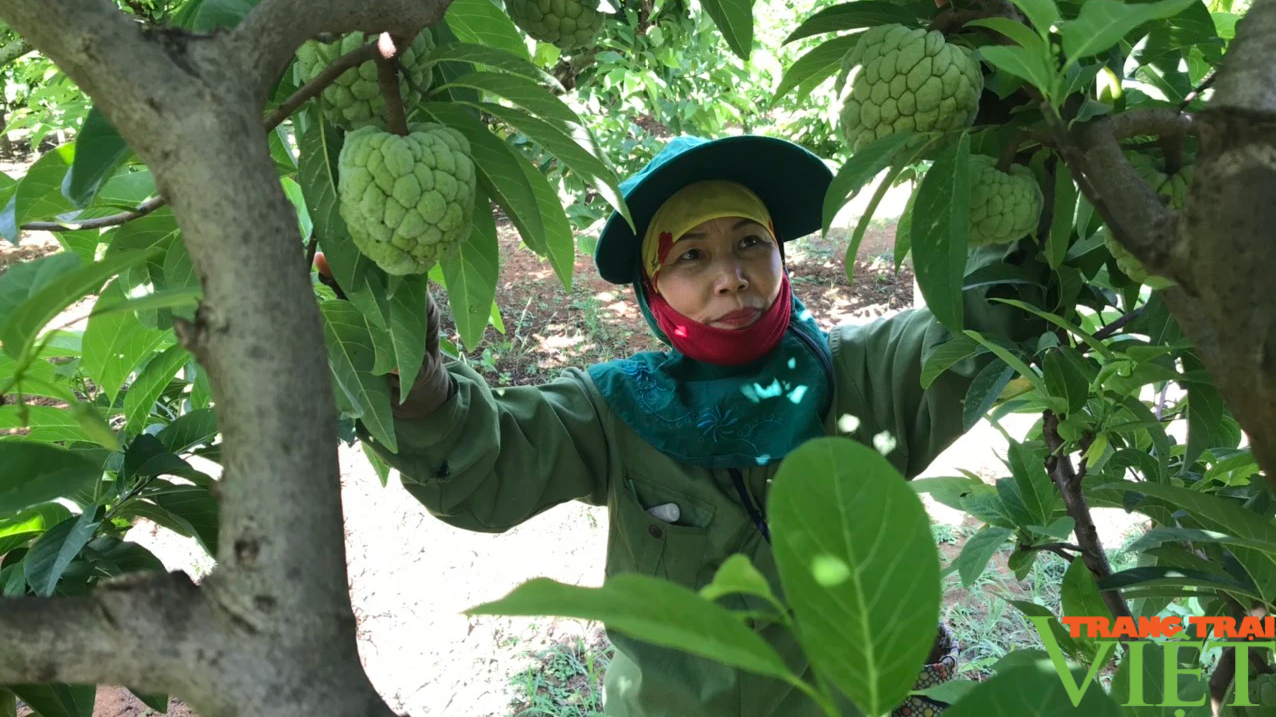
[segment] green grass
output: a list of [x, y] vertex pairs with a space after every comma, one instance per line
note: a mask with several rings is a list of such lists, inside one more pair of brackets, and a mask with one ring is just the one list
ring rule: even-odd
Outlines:
[[532, 659], [532, 665], [510, 677], [510, 684], [516, 695], [510, 706], [510, 717], [531, 717], [535, 715], [550, 717], [602, 717], [603, 678], [614, 649], [603, 635], [599, 634], [590, 642], [580, 638], [558, 642], [547, 648], [526, 654]]

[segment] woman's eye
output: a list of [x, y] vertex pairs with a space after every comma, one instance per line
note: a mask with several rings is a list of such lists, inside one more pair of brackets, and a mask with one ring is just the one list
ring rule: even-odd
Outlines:
[[679, 257], [679, 261], [691, 261], [698, 257], [698, 250], [693, 249], [686, 252]]
[[742, 245], [746, 247], [746, 248], [765, 243], [761, 238], [756, 235], [749, 235], [742, 240]]

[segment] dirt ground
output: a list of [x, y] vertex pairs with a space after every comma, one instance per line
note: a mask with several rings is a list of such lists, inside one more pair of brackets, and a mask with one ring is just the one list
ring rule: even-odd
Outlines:
[[[520, 699], [516, 677], [536, 661], [533, 652], [569, 639], [597, 645], [600, 627], [572, 620], [463, 616], [464, 609], [502, 597], [526, 579], [543, 576], [581, 585], [599, 585], [602, 577], [607, 524], [606, 510], [577, 504], [563, 504], [503, 534], [478, 534], [455, 529], [436, 519], [405, 493], [395, 473], [383, 489], [358, 447], [343, 447], [340, 451], [350, 589], [359, 627], [359, 651], [373, 683], [394, 710], [417, 717], [458, 714], [470, 717], [508, 717]], [[503, 264], [498, 296], [508, 331], [502, 336], [489, 327], [484, 346], [466, 355], [492, 381], [508, 384], [541, 382], [562, 368], [655, 347], [627, 288], [608, 285], [595, 275], [590, 257], [579, 254], [573, 291], [566, 292], [546, 263], [523, 247], [507, 227], [501, 233]], [[842, 269], [847, 223], [842, 221], [829, 239], [798, 241], [789, 255], [796, 291], [825, 327], [889, 315], [914, 305], [913, 279], [907, 265], [897, 274], [889, 258], [895, 230], [888, 202], [861, 249], [853, 284]], [[989, 478], [999, 476], [1006, 442], [993, 427], [982, 423], [943, 454], [924, 475], [955, 475], [958, 466]], [[199, 580], [213, 565], [194, 543], [143, 522], [129, 536], [152, 549], [170, 570], [185, 570]], [[125, 690], [101, 687], [94, 716], [117, 717], [155, 714]], [[0, 268], [57, 248], [48, 236], [32, 236], [16, 248], [0, 242]], [[1130, 524], [1125, 515], [1097, 513], [1104, 540], [1116, 540]], [[960, 524], [963, 516], [927, 501], [936, 523]], [[1025, 419], [1002, 424], [1011, 434], [1021, 437], [1029, 422]], [[184, 717], [192, 713], [176, 702], [168, 714]], [[443, 335], [456, 337], [447, 321]], [[446, 317], [446, 294], [438, 293]]]

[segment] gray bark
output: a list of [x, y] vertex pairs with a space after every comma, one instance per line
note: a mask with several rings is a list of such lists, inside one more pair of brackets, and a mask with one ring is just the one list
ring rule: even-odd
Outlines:
[[[1179, 285], [1163, 291], [1168, 306], [1191, 341], [1233, 414], [1252, 441], [1252, 449], [1272, 488], [1276, 489], [1276, 319], [1276, 295], [1268, 289], [1276, 284], [1276, 93], [1276, 66], [1270, 59], [1276, 51], [1276, 0], [1257, 0], [1243, 20], [1219, 74], [1209, 106], [1190, 121], [1173, 119], [1165, 112], [1097, 120], [1073, 129], [1063, 150], [1076, 175], [1080, 168], [1090, 196], [1120, 242], [1155, 273], [1175, 279]], [[1167, 209], [1122, 156], [1116, 139], [1135, 133], [1169, 134], [1193, 131], [1201, 142], [1187, 204], [1180, 214]]]
[[[391, 714], [361, 669], [348, 590], [338, 468], [335, 405], [330, 388], [323, 334], [295, 215], [278, 182], [262, 124], [265, 91], [299, 43], [315, 32], [388, 29], [412, 35], [444, 13], [446, 0], [325, 1], [265, 0], [232, 32], [201, 37], [137, 24], [107, 0], [7, 0], [0, 8], [0, 17], [65, 71], [91, 98], [155, 174], [159, 192], [173, 208], [205, 293], [194, 324], [179, 326], [179, 337], [209, 372], [223, 439], [223, 476], [218, 485], [222, 518], [216, 568], [200, 587], [173, 588], [170, 580], [129, 582], [81, 601], [23, 600], [0, 617], [0, 684], [40, 677], [91, 683], [126, 684], [178, 695], [205, 717], [240, 714], [245, 709], [265, 716]], [[65, 638], [28, 632], [32, 622], [76, 635]], [[168, 610], [152, 613], [156, 591], [174, 598]], [[120, 644], [130, 645], [128, 660], [118, 659]]]

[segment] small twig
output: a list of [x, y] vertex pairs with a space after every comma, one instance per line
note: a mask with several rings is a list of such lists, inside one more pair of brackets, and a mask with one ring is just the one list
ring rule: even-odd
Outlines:
[[397, 53], [397, 41], [388, 33], [382, 33], [378, 38], [376, 59], [380, 91], [385, 99], [388, 129], [397, 135], [405, 136], [409, 134], [395, 60]]
[[1021, 130], [1015, 132], [1001, 154], [995, 168], [1002, 172], [1006, 172], [1014, 160], [1024, 139], [1027, 138], [1024, 132]]
[[317, 233], [312, 228], [312, 232], [307, 244], [306, 253], [306, 261], [305, 266], [307, 271], [313, 266], [318, 246], [318, 238]]
[[1071, 550], [1081, 554], [1084, 550], [1079, 546], [1068, 543], [1057, 542], [1046, 544], [1030, 546], [1024, 546], [1023, 549], [1031, 551], [1045, 551], [1053, 553], [1070, 563], [1074, 560], [1075, 556], [1067, 551]]
[[378, 51], [376, 44], [369, 43], [339, 57], [322, 72], [304, 85], [288, 98], [265, 119], [265, 126], [267, 130], [273, 129], [279, 125], [308, 100], [314, 97], [348, 70], [377, 57]]
[[1167, 381], [1162, 387], [1158, 395], [1158, 396], [1155, 408], [1155, 414], [1158, 421], [1163, 420], [1166, 404], [1169, 384]]
[[1114, 335], [1124, 327], [1138, 318], [1146, 311], [1146, 305], [1124, 314], [1094, 333], [1094, 338], [1100, 340], [1108, 338]]
[[1207, 89], [1211, 87], [1218, 76], [1217, 72], [1213, 72], [1207, 75], [1197, 87], [1186, 95], [1178, 110], [1181, 113], [1185, 111], [1187, 107]]
[[[330, 66], [288, 98], [265, 119], [264, 125], [266, 130], [273, 130], [308, 100], [317, 95], [347, 70], [377, 56], [377, 45], [369, 44], [338, 57]], [[143, 202], [136, 209], [105, 217], [78, 222], [32, 222], [22, 225], [21, 231], [39, 231], [60, 232], [107, 228], [124, 224], [147, 215], [166, 204], [166, 199], [157, 196]]]
[[27, 231], [42, 231], [59, 232], [106, 228], [119, 225], [145, 216], [166, 204], [166, 200], [158, 196], [147, 200], [134, 209], [110, 216], [78, 222], [32, 222], [22, 225], [21, 229]]
[[[1112, 570], [1104, 550], [1082, 489], [1081, 480], [1083, 476], [1077, 474], [1068, 456], [1063, 452], [1064, 442], [1058, 432], [1058, 417], [1051, 411], [1044, 411], [1042, 429], [1049, 453], [1046, 464], [1049, 475], [1062, 496], [1069, 516], [1073, 518], [1081, 556], [1086, 566], [1098, 581], [1112, 575]], [[1102, 598], [1114, 617], [1133, 616], [1119, 590], [1107, 590], [1101, 592]]]

